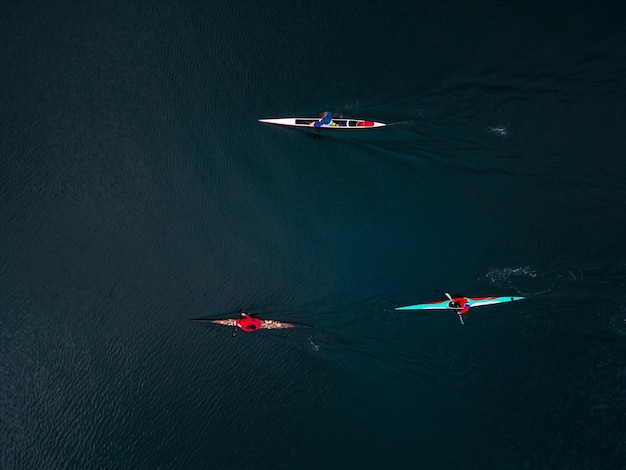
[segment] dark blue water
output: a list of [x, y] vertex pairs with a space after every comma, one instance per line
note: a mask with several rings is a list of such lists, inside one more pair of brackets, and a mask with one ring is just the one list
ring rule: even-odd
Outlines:
[[[315, 2], [53, 3], [6, 4], [0, 8], [0, 468], [623, 468], [626, 463], [626, 310], [623, 299], [626, 282], [626, 166], [623, 149], [626, 96], [626, 20], [623, 9], [574, 1], [522, 6], [510, 2]], [[315, 114], [324, 110], [391, 123], [383, 130], [315, 139], [304, 133], [258, 124], [257, 118]], [[444, 291], [474, 296], [523, 295], [528, 300], [471, 311], [463, 327], [453, 313], [393, 311], [396, 306], [441, 299]], [[315, 325], [313, 330], [269, 331], [232, 336], [229, 329], [187, 321], [192, 317], [236, 315], [243, 310], [271, 318]]]

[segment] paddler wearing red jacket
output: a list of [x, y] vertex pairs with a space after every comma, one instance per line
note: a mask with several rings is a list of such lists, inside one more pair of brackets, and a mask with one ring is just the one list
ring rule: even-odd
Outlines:
[[457, 310], [457, 314], [461, 315], [466, 313], [469, 311], [470, 307], [469, 300], [466, 298], [461, 297], [457, 297], [457, 298], [452, 299], [450, 303], [449, 302], [449, 307], [454, 309]]
[[252, 332], [257, 330], [261, 328], [261, 323], [260, 319], [251, 316], [246, 313], [241, 313], [242, 318], [235, 321], [235, 325], [241, 329], [245, 332]]

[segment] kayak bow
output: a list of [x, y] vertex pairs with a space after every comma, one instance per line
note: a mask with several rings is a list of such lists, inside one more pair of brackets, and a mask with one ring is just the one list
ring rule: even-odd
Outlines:
[[[469, 304], [470, 308], [490, 305], [515, 301], [524, 299], [525, 297], [506, 296], [498, 297], [490, 296], [492, 297], [477, 297], [475, 298], [465, 297]], [[445, 299], [445, 300], [426, 303], [418, 304], [395, 308], [395, 310], [427, 310], [432, 309], [453, 310], [457, 310], [456, 308], [451, 306], [451, 299]]]

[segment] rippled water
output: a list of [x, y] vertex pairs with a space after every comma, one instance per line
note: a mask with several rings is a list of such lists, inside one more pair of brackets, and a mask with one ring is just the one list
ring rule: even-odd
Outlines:
[[[623, 468], [626, 457], [623, 423], [626, 395], [626, 312], [620, 300], [626, 279], [624, 162], [622, 146], [625, 97], [624, 12], [579, 2], [527, 6], [493, 2], [436, 4], [356, 2], [275, 3], [143, 4], [4, 6], [1, 17], [0, 300], [0, 468]], [[324, 110], [391, 123], [386, 130], [320, 137], [256, 123], [256, 118], [314, 114]], [[441, 299], [444, 291], [472, 295], [523, 295], [524, 301], [472, 310], [462, 326], [453, 313], [393, 311], [396, 306]], [[271, 318], [315, 325], [309, 330], [231, 334], [229, 329], [187, 321], [197, 316], [235, 316], [243, 310]]]

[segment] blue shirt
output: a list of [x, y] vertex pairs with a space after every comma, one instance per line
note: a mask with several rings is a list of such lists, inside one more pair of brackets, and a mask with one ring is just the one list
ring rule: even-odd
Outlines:
[[320, 127], [323, 125], [329, 125], [332, 121], [332, 115], [330, 112], [326, 111], [320, 120], [314, 124], [314, 127]]

